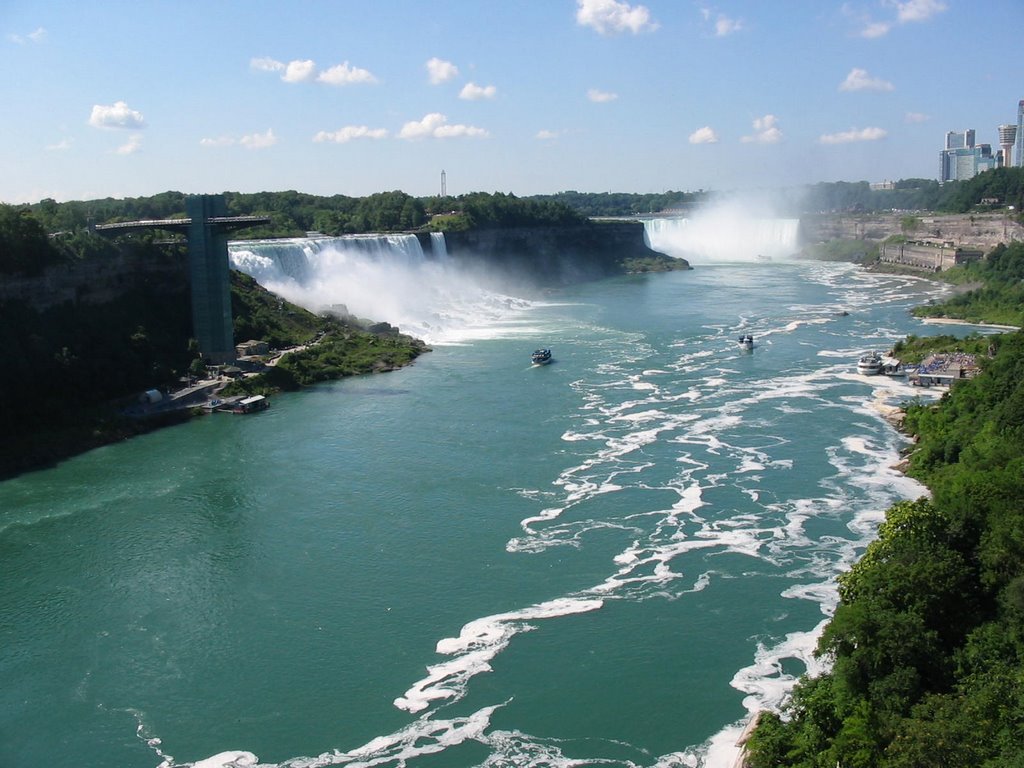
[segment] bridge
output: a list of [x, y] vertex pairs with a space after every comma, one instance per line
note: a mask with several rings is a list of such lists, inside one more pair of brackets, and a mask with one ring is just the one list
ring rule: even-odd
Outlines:
[[187, 236], [189, 256], [193, 330], [203, 356], [216, 364], [230, 362], [236, 357], [234, 344], [230, 294], [230, 271], [227, 245], [229, 231], [269, 223], [271, 219], [261, 216], [227, 216], [225, 198], [220, 195], [197, 195], [186, 198], [186, 218], [144, 220], [95, 225], [94, 230], [101, 234], [118, 235], [140, 230], [159, 229], [181, 232]]

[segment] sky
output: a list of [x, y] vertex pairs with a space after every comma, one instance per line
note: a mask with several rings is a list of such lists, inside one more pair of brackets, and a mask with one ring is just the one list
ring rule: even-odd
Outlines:
[[1024, 99], [1024, 0], [721, 0], [433, 0], [0, 0], [0, 203], [148, 196], [170, 190], [188, 193], [283, 191], [360, 196], [397, 189], [418, 196], [446, 193], [501, 192], [523, 196], [561, 192], [630, 192], [766, 190], [818, 182], [936, 178], [946, 131], [975, 129], [978, 143], [998, 144], [997, 125], [1016, 122], [1018, 100]]

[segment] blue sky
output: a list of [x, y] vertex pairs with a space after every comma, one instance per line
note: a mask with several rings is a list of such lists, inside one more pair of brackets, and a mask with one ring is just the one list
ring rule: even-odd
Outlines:
[[532, 195], [566, 190], [644, 192], [775, 188], [811, 182], [935, 178], [946, 131], [975, 128], [978, 142], [997, 144], [997, 125], [1016, 121], [1017, 102], [1024, 97], [1024, 2], [945, 0], [780, 0], [697, 2], [686, 0], [281, 0], [173, 0], [5, 0], [0, 7], [0, 200], [9, 203], [149, 195], [169, 190], [191, 193], [282, 191], [361, 196], [397, 188], [419, 197], [438, 193], [443, 169], [449, 195], [480, 191]]

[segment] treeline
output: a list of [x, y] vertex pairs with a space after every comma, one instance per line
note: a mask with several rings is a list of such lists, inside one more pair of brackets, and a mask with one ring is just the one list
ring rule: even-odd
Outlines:
[[[818, 644], [818, 654], [832, 661], [831, 672], [799, 682], [783, 715], [765, 714], [748, 743], [749, 768], [774, 766], [884, 768], [1020, 766], [1024, 760], [1024, 420], [1024, 332], [985, 338], [979, 376], [959, 383], [936, 404], [916, 403], [907, 407], [905, 430], [916, 438], [907, 471], [930, 487], [931, 498], [896, 503], [860, 561], [839, 579], [840, 604]], [[988, 268], [991, 282], [1024, 270], [1024, 253], [1016, 246], [1003, 250]]]
[[1003, 209], [1011, 205], [1018, 216], [1024, 207], [1024, 168], [1001, 168], [982, 173], [969, 180], [947, 182], [943, 185], [932, 179], [908, 179], [895, 182], [892, 189], [872, 189], [867, 181], [822, 183], [811, 185], [804, 190], [800, 200], [801, 212], [859, 211], [870, 212], [894, 210], [922, 210], [951, 213], [964, 213], [980, 209]]
[[[310, 231], [336, 236], [372, 232], [406, 232], [427, 229], [440, 229], [442, 223], [453, 229], [555, 225], [582, 220], [583, 216], [571, 207], [557, 201], [519, 197], [502, 193], [473, 193], [460, 196], [417, 198], [400, 191], [383, 192], [360, 198], [337, 195], [324, 197], [291, 191], [251, 193], [224, 192], [229, 215], [256, 215], [268, 217], [270, 224], [237, 232], [237, 238], [301, 236]], [[28, 207], [0, 206], [0, 211], [8, 210], [0, 225], [9, 230], [14, 222], [5, 221], [13, 216], [40, 230], [39, 235], [60, 233], [64, 238], [72, 238], [88, 229], [89, 225], [126, 221], [182, 218], [186, 214], [185, 194], [178, 192], [166, 192], [152, 197], [59, 202], [49, 199]]]

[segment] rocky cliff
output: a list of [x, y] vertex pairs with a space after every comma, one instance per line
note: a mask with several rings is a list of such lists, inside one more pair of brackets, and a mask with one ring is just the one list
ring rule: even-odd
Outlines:
[[[1024, 227], [1000, 211], [973, 214], [926, 214], [914, 215], [903, 213], [881, 214], [834, 214], [802, 217], [801, 224], [807, 242], [821, 242], [831, 240], [862, 240], [878, 242], [895, 235], [904, 235], [913, 240], [978, 248], [987, 251], [1001, 242], [1024, 241]], [[908, 218], [916, 219], [916, 226], [910, 231], [904, 231], [904, 220]]]
[[445, 233], [448, 253], [452, 258], [500, 272], [505, 276], [540, 285], [565, 284], [632, 272], [689, 268], [684, 260], [674, 259], [651, 249], [645, 242], [643, 222], [616, 221], [612, 222], [585, 222], [577, 225], [542, 227], [518, 227]]

